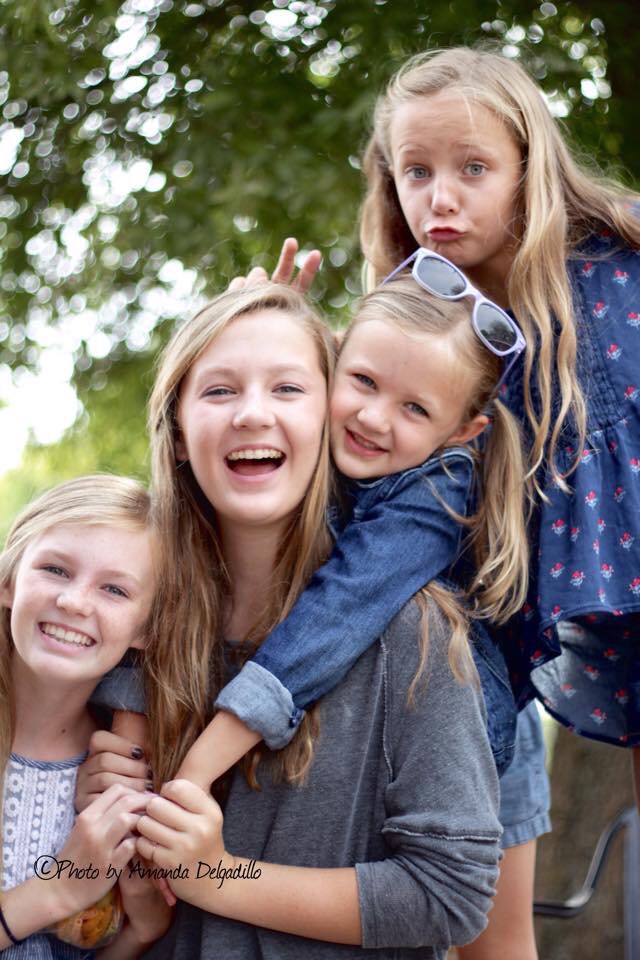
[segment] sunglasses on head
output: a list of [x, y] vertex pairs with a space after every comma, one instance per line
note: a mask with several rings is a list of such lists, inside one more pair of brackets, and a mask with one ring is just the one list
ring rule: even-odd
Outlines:
[[476, 334], [486, 348], [499, 357], [513, 356], [496, 386], [496, 391], [505, 380], [513, 364], [526, 347], [524, 336], [515, 322], [505, 311], [475, 288], [461, 270], [450, 261], [436, 253], [420, 248], [388, 275], [382, 282], [387, 283], [413, 262], [412, 275], [418, 284], [429, 293], [446, 300], [458, 300], [470, 295], [475, 299], [471, 323]]

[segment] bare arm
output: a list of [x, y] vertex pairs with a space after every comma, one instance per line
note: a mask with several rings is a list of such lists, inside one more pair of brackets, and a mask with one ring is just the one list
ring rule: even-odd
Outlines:
[[[97, 902], [115, 884], [115, 875], [107, 877], [107, 866], [111, 865], [116, 870], [123, 868], [135, 851], [135, 841], [131, 833], [148, 801], [150, 796], [133, 792], [117, 785], [110, 788], [93, 804], [79, 815], [69, 839], [61, 851], [45, 865], [42, 857], [39, 861], [39, 874], [2, 894], [2, 908], [7, 923], [16, 940], [23, 939], [66, 918]], [[74, 864], [79, 870], [90, 863], [97, 868], [97, 876], [92, 879], [76, 875], [64, 864]], [[0, 928], [0, 951], [11, 945], [11, 941], [4, 930]]]
[[219, 711], [189, 750], [177, 774], [176, 779], [186, 779], [208, 792], [212, 783], [230, 768], [256, 744], [262, 739], [260, 735], [252, 730], [234, 715], [224, 711]]
[[188, 869], [188, 877], [170, 881], [174, 893], [195, 906], [218, 915], [283, 932], [338, 943], [358, 944], [362, 943], [356, 872], [354, 868], [321, 869], [265, 863], [234, 857], [225, 850], [222, 835], [222, 814], [218, 805], [201, 790], [184, 780], [177, 780], [164, 785], [161, 796], [150, 801], [147, 816], [140, 819], [138, 849], [142, 856], [152, 857], [158, 867], [169, 868], [179, 865]]

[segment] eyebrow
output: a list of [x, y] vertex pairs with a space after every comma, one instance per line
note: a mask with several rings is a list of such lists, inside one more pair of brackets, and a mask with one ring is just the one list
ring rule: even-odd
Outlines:
[[[208, 366], [199, 372], [196, 377], [194, 382], [194, 386], [199, 386], [203, 380], [206, 380], [212, 377], [227, 379], [233, 379], [239, 376], [241, 372], [237, 367], [213, 366]], [[305, 366], [292, 362], [277, 363], [265, 368], [268, 374], [273, 375], [278, 375], [289, 374], [306, 377], [310, 376], [310, 371]]]

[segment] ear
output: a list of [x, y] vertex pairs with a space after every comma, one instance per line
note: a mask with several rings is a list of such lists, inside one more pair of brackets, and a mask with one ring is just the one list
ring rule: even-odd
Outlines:
[[141, 650], [143, 650], [146, 648], [147, 642], [145, 637], [141, 632], [130, 644], [130, 648]]
[[0, 607], [11, 609], [13, 602], [13, 589], [9, 587], [0, 587]]
[[176, 461], [180, 463], [189, 460], [187, 449], [185, 444], [182, 438], [182, 434], [178, 432], [175, 442], [175, 449]]
[[482, 433], [489, 423], [489, 417], [483, 414], [478, 414], [470, 420], [463, 424], [456, 433], [449, 437], [444, 446], [467, 443]]

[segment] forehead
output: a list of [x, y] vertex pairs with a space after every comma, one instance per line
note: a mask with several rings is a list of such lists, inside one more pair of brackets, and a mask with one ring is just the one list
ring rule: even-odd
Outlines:
[[424, 138], [431, 139], [437, 134], [437, 142], [441, 142], [443, 138], [452, 139], [464, 144], [485, 146], [496, 151], [508, 144], [520, 154], [515, 139], [505, 123], [492, 109], [476, 100], [471, 100], [460, 91], [453, 88], [413, 98], [397, 106], [393, 113], [390, 126], [390, 138], [392, 151], [410, 147], [415, 142]]
[[295, 362], [318, 368], [320, 363], [318, 346], [313, 335], [301, 316], [275, 308], [268, 308], [254, 311], [236, 318], [213, 340], [205, 348], [192, 365], [187, 377], [191, 378], [202, 368], [212, 365], [236, 367], [240, 370], [248, 365]]
[[121, 569], [123, 573], [146, 573], [152, 566], [155, 543], [155, 539], [150, 530], [140, 526], [111, 523], [80, 523], [58, 524], [44, 531], [29, 543], [23, 555], [23, 560], [50, 551], [99, 566]]

